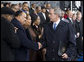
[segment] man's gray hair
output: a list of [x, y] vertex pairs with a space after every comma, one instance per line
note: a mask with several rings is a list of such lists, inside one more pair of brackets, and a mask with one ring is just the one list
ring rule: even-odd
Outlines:
[[54, 13], [58, 15], [60, 18], [62, 13], [62, 12], [60, 8], [58, 8], [56, 9], [55, 7], [54, 12]]

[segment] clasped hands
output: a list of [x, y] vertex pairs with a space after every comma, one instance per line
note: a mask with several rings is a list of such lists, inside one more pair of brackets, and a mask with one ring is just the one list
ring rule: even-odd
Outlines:
[[[67, 59], [68, 57], [68, 56], [65, 52], [62, 56], [63, 59]], [[39, 47], [37, 48], [41, 49], [42, 48], [42, 44], [39, 42], [38, 41], [38, 45]]]

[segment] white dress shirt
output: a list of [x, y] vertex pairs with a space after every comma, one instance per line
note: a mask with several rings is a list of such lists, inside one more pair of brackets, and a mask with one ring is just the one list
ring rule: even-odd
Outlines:
[[42, 12], [43, 15], [46, 21], [46, 17], [45, 13]]
[[69, 18], [71, 21], [73, 24], [72, 18]]

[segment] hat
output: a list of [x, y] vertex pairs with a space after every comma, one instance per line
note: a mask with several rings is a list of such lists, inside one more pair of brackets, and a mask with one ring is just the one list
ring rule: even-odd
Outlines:
[[1, 14], [5, 14], [14, 15], [15, 13], [12, 9], [7, 7], [3, 7], [2, 9], [1, 7]]

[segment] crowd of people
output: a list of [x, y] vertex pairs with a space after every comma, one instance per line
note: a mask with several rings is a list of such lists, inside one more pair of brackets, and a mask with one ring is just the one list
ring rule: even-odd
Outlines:
[[83, 20], [82, 13], [79, 11], [78, 11], [75, 13], [74, 13], [70, 10], [65, 11], [60, 8], [56, 7], [52, 8], [51, 6], [52, 5], [48, 3], [42, 6], [36, 6], [36, 4], [34, 3], [29, 7], [27, 2], [23, 2], [22, 4], [17, 4], [5, 3], [1, 3], [1, 61], [80, 61], [82, 60], [83, 62]]

